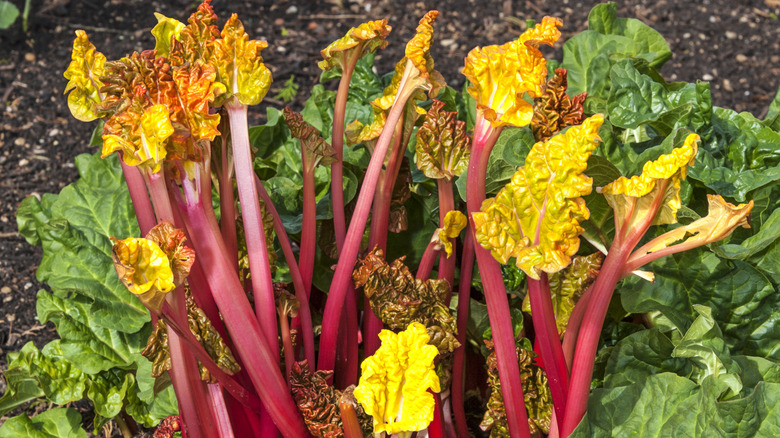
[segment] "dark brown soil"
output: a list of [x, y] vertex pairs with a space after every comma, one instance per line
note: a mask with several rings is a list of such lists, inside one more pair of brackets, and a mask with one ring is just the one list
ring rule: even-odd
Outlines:
[[[58, 191], [77, 177], [72, 161], [77, 154], [95, 151], [87, 145], [93, 125], [76, 121], [70, 115], [62, 91], [67, 81], [61, 76], [69, 62], [74, 30], [86, 29], [92, 42], [111, 60], [130, 52], [150, 48], [155, 44], [149, 31], [156, 22], [151, 11], [184, 20], [198, 4], [192, 1], [84, 0], [33, 0], [27, 33], [18, 21], [10, 30], [0, 31], [0, 213], [0, 371], [5, 370], [5, 355], [32, 340], [40, 347], [56, 336], [52, 325], [41, 326], [35, 319], [35, 293], [42, 285], [34, 278], [41, 251], [27, 244], [17, 233], [15, 212], [19, 204], [26, 196]], [[430, 8], [442, 11], [436, 26], [435, 61], [450, 85], [460, 89], [464, 81], [460, 73], [465, 55], [473, 46], [502, 43], [521, 34], [526, 19], [539, 19], [546, 15], [560, 16], [565, 23], [564, 35], [552, 56], [560, 59], [560, 43], [587, 26], [587, 13], [596, 2], [567, 0], [504, 1], [472, 0], [430, 0], [413, 2], [381, 0], [273, 1], [234, 1], [214, 0], [214, 8], [223, 21], [231, 11], [238, 13], [251, 37], [269, 41], [269, 48], [262, 54], [274, 75], [276, 85], [268, 95], [272, 97], [292, 74], [301, 91], [290, 105], [299, 111], [319, 76], [319, 50], [364, 20], [387, 18], [394, 29], [389, 39], [391, 45], [377, 56], [378, 71], [388, 71], [402, 55], [406, 40], [413, 34], [418, 19]], [[668, 41], [675, 55], [661, 71], [667, 80], [710, 80], [714, 104], [763, 116], [780, 83], [780, 0], [627, 0], [619, 3], [620, 16], [640, 19], [658, 30]], [[282, 101], [270, 99], [252, 109], [252, 122], [261, 123], [265, 105], [282, 107]], [[22, 9], [24, 0], [10, 0]], [[0, 378], [0, 394], [5, 390]]]

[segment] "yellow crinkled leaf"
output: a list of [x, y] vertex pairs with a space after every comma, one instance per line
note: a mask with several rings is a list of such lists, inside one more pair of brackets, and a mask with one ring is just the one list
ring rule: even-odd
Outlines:
[[434, 62], [430, 52], [434, 34], [433, 24], [438, 16], [439, 12], [434, 10], [428, 12], [419, 22], [415, 35], [407, 44], [405, 51], [405, 58], [409, 59], [417, 69], [421, 77], [425, 78], [429, 83], [429, 96], [435, 97], [438, 93], [446, 84], [441, 73], [434, 69]]
[[217, 113], [210, 113], [210, 104], [214, 101], [215, 97], [224, 93], [225, 89], [223, 84], [216, 82], [216, 72], [212, 66], [205, 64], [197, 63], [187, 68], [174, 69], [173, 77], [178, 93], [178, 97], [184, 117], [181, 123], [186, 123], [195, 142], [203, 140], [212, 141], [220, 133], [218, 129], [221, 116]]
[[260, 52], [268, 46], [266, 41], [250, 40], [236, 14], [233, 14], [226, 23], [221, 33], [221, 38], [214, 42], [214, 55], [219, 81], [226, 87], [227, 93], [217, 103], [222, 103], [230, 97], [234, 97], [243, 105], [256, 105], [263, 99], [271, 85], [272, 79], [271, 72], [264, 64]]
[[[674, 149], [671, 153], [660, 156], [657, 160], [645, 163], [641, 175], [628, 178], [622, 177], [602, 188], [602, 193], [614, 211], [619, 229], [624, 230], [632, 228], [639, 223], [647, 220], [647, 214], [654, 214], [652, 225], [672, 224], [677, 222], [676, 214], [681, 205], [680, 194], [680, 181], [686, 177], [687, 166], [694, 164], [699, 136], [695, 134], [691, 134], [686, 137], [683, 146]], [[657, 200], [660, 195], [662, 200]]]
[[598, 130], [603, 121], [603, 115], [597, 114], [544, 142], [536, 143], [526, 158], [524, 167], [519, 168], [507, 185], [499, 191], [495, 198], [488, 199], [483, 203], [481, 211], [473, 214], [477, 241], [501, 263], [506, 264], [511, 257], [516, 257], [516, 265], [532, 278], [538, 279], [541, 271], [552, 273], [559, 271], [568, 265], [579, 247], [579, 235], [585, 230], [578, 224], [589, 217], [589, 212], [582, 197], [591, 193], [592, 179], [584, 175], [588, 159], [600, 140]]
[[382, 330], [379, 335], [382, 342], [381, 346], [374, 355], [365, 359], [361, 365], [362, 373], [359, 384], [353, 393], [368, 415], [373, 416], [374, 434], [385, 432], [388, 436], [397, 433], [425, 430], [433, 419], [434, 399], [428, 389], [439, 393], [440, 386], [433, 361], [439, 351], [434, 345], [428, 345], [429, 337], [424, 325], [412, 322], [404, 331], [397, 334], [388, 330]]
[[89, 40], [86, 33], [82, 30], [77, 30], [75, 39], [73, 43], [72, 60], [63, 75], [69, 81], [65, 88], [65, 92], [68, 96], [68, 106], [73, 116], [80, 121], [91, 121], [101, 116], [95, 112], [94, 106], [102, 101], [100, 90], [104, 85], [98, 78], [103, 75], [106, 58], [102, 53], [97, 51], [95, 47]]
[[175, 19], [167, 17], [159, 13], [155, 12], [154, 15], [158, 22], [151, 31], [156, 41], [155, 47], [156, 55], [167, 57], [170, 55], [171, 41], [172, 37], [178, 40], [178, 37], [182, 31], [186, 27], [185, 24]]
[[167, 255], [156, 243], [148, 239], [131, 237], [123, 240], [111, 239], [114, 241], [113, 252], [114, 266], [121, 282], [149, 308], [159, 312], [166, 294], [174, 289], [174, 276]]
[[734, 205], [725, 201], [721, 196], [708, 194], [709, 211], [707, 216], [701, 218], [687, 225], [681, 226], [665, 233], [652, 240], [632, 254], [631, 258], [627, 264], [631, 265], [631, 261], [647, 254], [662, 250], [679, 241], [684, 241], [678, 244], [688, 249], [719, 241], [727, 237], [738, 227], [750, 228], [749, 216], [754, 204], [752, 200], [746, 204]]
[[144, 167], [153, 172], [158, 172], [167, 154], [165, 146], [166, 141], [174, 132], [167, 107], [159, 104], [150, 107], [144, 111], [137, 123], [128, 131], [129, 135], [125, 138], [118, 135], [104, 135], [102, 155], [104, 157], [115, 151], [121, 151], [123, 160], [127, 165]]
[[324, 59], [318, 63], [318, 66], [325, 71], [335, 68], [342, 70], [349, 64], [353, 65], [361, 57], [366, 54], [386, 47], [388, 43], [385, 39], [392, 29], [387, 23], [386, 19], [371, 21], [361, 24], [356, 28], [352, 28], [341, 38], [333, 42], [320, 52]]
[[175, 286], [182, 284], [187, 277], [195, 260], [195, 253], [193, 249], [185, 245], [186, 237], [184, 231], [176, 228], [170, 222], [161, 222], [153, 227], [146, 235], [146, 239], [150, 240], [159, 246], [169, 259], [171, 269], [173, 273], [173, 281]]
[[437, 229], [434, 239], [439, 245], [444, 247], [446, 253], [448, 258], [452, 255], [453, 247], [451, 239], [457, 238], [460, 233], [468, 224], [467, 217], [459, 211], [454, 210], [449, 212], [445, 215], [443, 227]]
[[561, 35], [558, 27], [563, 24], [559, 18], [545, 17], [541, 23], [523, 33], [518, 39], [499, 46], [495, 45], [473, 49], [466, 57], [463, 73], [471, 83], [467, 90], [476, 101], [477, 109], [483, 112], [485, 119], [489, 121], [494, 128], [507, 125], [522, 127], [529, 124], [533, 116], [533, 106], [523, 99], [526, 93], [534, 99], [542, 94], [547, 75], [546, 60], [538, 49], [539, 44], [553, 45]]

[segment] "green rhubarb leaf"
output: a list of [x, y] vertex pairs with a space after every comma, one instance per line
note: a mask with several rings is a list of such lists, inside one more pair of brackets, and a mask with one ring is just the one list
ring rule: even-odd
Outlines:
[[38, 319], [43, 323], [53, 321], [61, 338], [60, 345], [62, 356], [70, 361], [84, 373], [93, 374], [116, 367], [129, 367], [133, 361], [133, 355], [143, 349], [149, 333], [148, 328], [134, 333], [127, 333], [115, 331], [98, 324], [96, 316], [90, 312], [91, 306], [87, 299], [77, 294], [66, 299], [42, 290], [38, 292], [37, 303]]
[[770, 105], [768, 109], [767, 114], [762, 122], [767, 127], [771, 128], [777, 132], [780, 132], [780, 88], [778, 88], [778, 91]]
[[59, 195], [46, 195], [40, 201], [34, 197], [29, 197], [20, 205], [19, 226], [30, 243], [40, 243], [43, 248], [43, 258], [37, 272], [38, 280], [47, 283], [57, 293], [73, 292], [86, 298], [89, 305], [85, 312], [95, 324], [110, 329], [128, 333], [138, 332], [149, 320], [149, 313], [139, 300], [121, 284], [113, 267], [111, 236], [125, 237], [138, 236], [139, 232], [129, 195], [125, 185], [117, 158], [112, 156], [104, 160], [98, 154], [77, 156], [76, 163], [81, 178], [61, 191]]
[[638, 19], [617, 17], [617, 5], [614, 1], [595, 6], [590, 12], [588, 18], [588, 29], [607, 35], [616, 35], [628, 37], [635, 43], [637, 52], [634, 56], [647, 59], [652, 67], [659, 69], [673, 55], [665, 39], [655, 30]]
[[780, 383], [759, 383], [749, 396], [722, 402], [717, 401], [722, 389], [712, 377], [708, 377], [701, 386], [686, 378], [666, 372], [626, 386], [594, 390], [588, 401], [588, 409], [581, 423], [570, 436], [574, 438], [626, 436], [703, 436], [738, 437], [775, 436], [780, 430]]
[[579, 235], [584, 231], [579, 224], [590, 216], [582, 196], [590, 194], [592, 180], [583, 173], [586, 169], [588, 159], [598, 143], [598, 129], [603, 121], [603, 115], [596, 115], [584, 121], [582, 125], [574, 126], [544, 142], [535, 144], [521, 168], [514, 174], [510, 183], [498, 192], [495, 198], [488, 199], [483, 204], [480, 212], [473, 214], [477, 241], [501, 263], [506, 264], [510, 258], [515, 257], [516, 263], [529, 277], [538, 279], [541, 272], [553, 273], [565, 268], [579, 248]]
[[733, 198], [740, 202], [745, 202], [750, 192], [759, 188], [774, 184], [780, 179], [780, 151], [777, 147], [780, 142], [780, 134], [765, 125], [749, 113], [738, 113], [733, 110], [714, 108], [710, 129], [702, 133], [701, 153], [695, 166], [690, 169], [690, 178], [699, 182], [725, 197]]
[[53, 408], [45, 411], [37, 416], [30, 418], [25, 414], [9, 419], [0, 426], [0, 438], [87, 438], [86, 432], [80, 426], [83, 419], [77, 410], [70, 408]]
[[101, 372], [95, 375], [90, 379], [87, 391], [87, 396], [94, 406], [95, 412], [95, 429], [96, 433], [101, 427], [111, 419], [120, 413], [129, 388], [133, 387], [135, 380], [133, 375], [117, 368], [110, 370]]
[[629, 385], [646, 380], [650, 376], [666, 372], [670, 372], [685, 376], [689, 374], [692, 366], [689, 362], [682, 358], [671, 355], [675, 349], [674, 343], [658, 329], [637, 331], [618, 342], [612, 349], [609, 355], [604, 372], [603, 387], [608, 388], [614, 388]]
[[712, 316], [723, 332], [723, 338], [732, 353], [764, 357], [775, 360], [780, 359], [780, 326], [776, 322], [780, 317], [780, 294], [777, 289], [762, 273], [751, 264], [736, 260], [725, 260], [704, 249], [700, 248], [665, 257], [654, 262], [649, 266], [655, 275], [655, 281], [651, 283], [636, 277], [627, 278], [618, 289], [624, 309], [631, 313], [660, 312], [682, 333], [688, 330], [699, 315], [695, 309], [694, 304], [704, 305], [712, 309]]

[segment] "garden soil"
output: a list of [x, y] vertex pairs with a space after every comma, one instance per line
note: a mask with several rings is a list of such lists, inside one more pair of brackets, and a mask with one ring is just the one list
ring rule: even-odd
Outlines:
[[[72, 160], [78, 154], [95, 152], [88, 142], [95, 123], [81, 123], [70, 116], [63, 90], [67, 81], [62, 76], [70, 61], [74, 30], [85, 29], [94, 45], [110, 59], [155, 46], [150, 30], [156, 23], [152, 10], [184, 21], [198, 4], [192, 1], [92, 0], [32, 0], [26, 32], [22, 29], [21, 18], [8, 30], [0, 30], [0, 373], [5, 369], [7, 353], [17, 350], [31, 340], [40, 347], [57, 336], [52, 324], [41, 325], [36, 319], [35, 293], [46, 286], [36, 281], [35, 272], [41, 257], [41, 249], [28, 245], [17, 231], [15, 212], [23, 198], [58, 191], [78, 177]], [[278, 1], [236, 1], [214, 0], [214, 7], [223, 22], [231, 11], [239, 14], [251, 38], [268, 40], [269, 46], [262, 54], [275, 79], [268, 98], [260, 105], [250, 108], [250, 124], [262, 124], [266, 106], [283, 107], [286, 103], [272, 98], [292, 75], [301, 90], [289, 105], [300, 112], [312, 86], [319, 81], [319, 50], [365, 20], [387, 18], [393, 28], [388, 47], [376, 56], [377, 71], [388, 72], [403, 55], [405, 43], [413, 34], [419, 18], [429, 9], [440, 9], [433, 55], [437, 66], [450, 85], [460, 90], [465, 80], [460, 73], [466, 53], [476, 45], [500, 44], [521, 34], [527, 19], [539, 20], [546, 15], [560, 17], [564, 23], [562, 39], [548, 54], [560, 60], [562, 42], [587, 27], [587, 13], [596, 2], [566, 0], [548, 1], [430, 0], [414, 2], [378, 0]], [[763, 117], [780, 83], [780, 0], [632, 0], [618, 2], [619, 16], [637, 18], [658, 30], [667, 40], [674, 55], [661, 71], [667, 81], [710, 81], [714, 104]], [[24, 0], [12, 0], [22, 11]], [[6, 388], [0, 378], [0, 395]]]

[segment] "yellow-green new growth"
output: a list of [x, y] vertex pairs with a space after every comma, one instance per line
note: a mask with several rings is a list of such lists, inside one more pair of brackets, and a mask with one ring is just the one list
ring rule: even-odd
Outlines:
[[599, 142], [598, 130], [603, 121], [603, 115], [597, 114], [585, 120], [582, 125], [574, 126], [544, 142], [536, 143], [526, 159], [524, 167], [519, 168], [510, 181], [494, 198], [487, 199], [483, 204], [481, 211], [473, 214], [477, 241], [501, 263], [506, 264], [510, 258], [516, 257], [516, 265], [532, 278], [538, 279], [541, 272], [554, 273], [569, 265], [571, 258], [579, 249], [579, 235], [585, 230], [578, 224], [589, 218], [589, 212], [582, 197], [591, 193], [592, 179], [584, 175], [588, 159]]
[[382, 342], [381, 346], [374, 355], [365, 359], [361, 365], [362, 373], [359, 384], [355, 389], [354, 394], [367, 413], [373, 417], [374, 433], [399, 434], [404, 437], [411, 436], [411, 432], [425, 430], [433, 419], [435, 402], [433, 395], [427, 391], [440, 392], [440, 386], [433, 362], [438, 352], [436, 346], [428, 345], [429, 337], [424, 326], [418, 323], [411, 323], [407, 329], [397, 334], [388, 330], [382, 330], [379, 335]]

